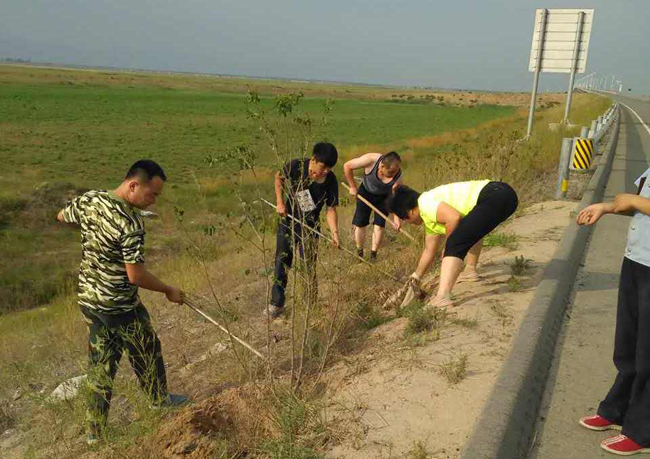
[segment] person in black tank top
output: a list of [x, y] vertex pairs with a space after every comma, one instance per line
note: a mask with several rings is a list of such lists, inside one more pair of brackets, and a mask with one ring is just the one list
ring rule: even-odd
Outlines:
[[[392, 191], [401, 181], [401, 157], [395, 152], [390, 152], [384, 155], [377, 153], [368, 153], [344, 163], [344, 174], [350, 188], [350, 192], [352, 196], [360, 195], [382, 212], [388, 214], [386, 202]], [[372, 210], [368, 205], [357, 199], [355, 213], [352, 221], [354, 228], [356, 245], [359, 256], [363, 257], [363, 250], [366, 237], [366, 228], [369, 224]], [[371, 260], [376, 259], [378, 249], [381, 242], [386, 223], [384, 218], [375, 213], [373, 222], [374, 226], [371, 250]], [[354, 179], [354, 170], [364, 168], [362, 184], [358, 187]], [[397, 227], [397, 221], [393, 224]]]

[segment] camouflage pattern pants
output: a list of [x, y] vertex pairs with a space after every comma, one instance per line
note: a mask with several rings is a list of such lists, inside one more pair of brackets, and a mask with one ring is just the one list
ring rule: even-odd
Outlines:
[[161, 344], [151, 324], [149, 314], [143, 305], [127, 313], [112, 315], [104, 314], [84, 307], [80, 308], [86, 320], [89, 333], [88, 343], [89, 357], [88, 386], [89, 388], [86, 419], [91, 427], [98, 428], [106, 424], [112, 393], [113, 380], [116, 374], [123, 351], [127, 351], [129, 360], [142, 388], [154, 402], [160, 400], [167, 395], [167, 384]]

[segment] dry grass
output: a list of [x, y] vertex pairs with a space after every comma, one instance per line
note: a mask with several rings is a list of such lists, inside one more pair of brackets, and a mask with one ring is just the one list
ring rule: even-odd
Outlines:
[[[151, 224], [149, 231], [167, 235], [155, 249], [152, 258], [155, 273], [170, 282], [208, 298], [204, 304], [210, 314], [228, 322], [233, 331], [272, 357], [263, 363], [236, 346], [202, 362], [198, 359], [217, 342], [229, 343], [224, 335], [189, 311], [167, 305], [159, 295], [144, 293], [143, 297], [151, 312], [163, 343], [172, 388], [189, 393], [197, 403], [175, 415], [154, 416], [144, 409], [128, 365], [122, 365], [110, 421], [113, 427], [112, 445], [97, 452], [98, 457], [165, 457], [182, 453], [202, 457], [232, 457], [237, 454], [268, 458], [316, 458], [327, 448], [336, 420], [323, 418], [324, 371], [340, 360], [360, 352], [369, 345], [369, 331], [393, 317], [380, 310], [379, 293], [394, 288], [395, 284], [367, 265], [356, 263], [321, 240], [319, 264], [319, 302], [307, 306], [301, 296], [300, 270], [295, 270], [288, 289], [290, 314], [287, 319], [271, 323], [260, 317], [260, 309], [268, 302], [269, 272], [274, 249], [275, 216], [258, 208], [248, 209], [249, 220], [239, 215], [225, 217], [202, 203], [206, 194], [218, 192], [225, 183], [221, 177], [199, 179], [194, 200], [204, 210], [198, 218], [184, 223], [189, 231], [182, 237], [171, 205], [161, 207], [161, 221]], [[43, 457], [77, 457], [86, 450], [78, 441], [83, 420], [82, 397], [70, 404], [47, 405], [41, 398], [63, 380], [83, 371], [86, 332], [72, 295], [59, 296], [45, 311], [35, 310], [5, 317], [0, 325], [0, 397], [7, 399], [15, 388], [22, 388], [27, 395], [18, 415], [10, 413], [4, 417], [32, 436], [33, 449]], [[562, 135], [570, 133], [549, 134], [543, 124], [561, 115], [558, 106], [541, 112], [535, 136], [527, 143], [520, 143], [522, 119], [516, 117], [476, 129], [422, 139], [405, 140], [401, 145], [364, 145], [348, 151], [348, 155], [405, 146], [405, 180], [421, 191], [446, 182], [486, 177], [508, 181], [517, 189], [524, 204], [549, 193], [538, 177], [553, 173]], [[417, 260], [418, 249], [388, 233], [376, 266], [403, 279]], [[441, 320], [421, 309], [409, 315], [409, 326], [416, 335], [435, 334]], [[453, 385], [466, 376], [468, 358], [463, 353], [440, 366], [440, 373]], [[603, 102], [590, 96], [576, 97], [575, 109], [586, 117], [602, 109]], [[505, 306], [493, 302], [489, 311], [505, 324], [513, 319]], [[340, 208], [340, 228], [349, 226], [353, 205]], [[250, 187], [258, 184], [249, 171], [241, 173], [241, 182]], [[65, 81], [66, 72], [51, 69], [53, 81]], [[473, 329], [479, 320], [466, 319], [455, 324]], [[261, 171], [258, 180], [270, 180], [269, 172]], [[53, 450], [42, 449], [53, 442], [59, 446]], [[423, 458], [427, 448], [414, 449]], [[203, 231], [212, 224], [216, 232]], [[111, 79], [110, 71], [101, 77]]]
[[439, 366], [439, 372], [446, 380], [451, 385], [455, 385], [465, 379], [467, 373], [468, 357], [465, 353], [461, 353], [458, 355], [451, 358], [445, 363]]

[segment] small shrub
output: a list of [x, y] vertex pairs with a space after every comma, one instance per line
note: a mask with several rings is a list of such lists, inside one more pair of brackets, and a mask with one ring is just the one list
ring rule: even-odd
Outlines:
[[514, 262], [510, 264], [511, 272], [513, 276], [521, 276], [529, 268], [530, 260], [526, 259], [523, 255], [519, 256], [516, 256]]
[[508, 280], [508, 288], [510, 292], [516, 292], [522, 290], [523, 287], [518, 277], [517, 277], [513, 275]]
[[370, 330], [390, 320], [390, 318], [384, 315], [377, 309], [372, 307], [372, 305], [365, 301], [357, 303], [355, 314], [358, 320], [359, 327], [365, 330]]
[[450, 385], [455, 385], [465, 379], [468, 361], [468, 356], [465, 354], [460, 354], [458, 357], [452, 358], [446, 363], [441, 365], [439, 369], [440, 374], [444, 376], [447, 381]]
[[408, 323], [405, 332], [408, 335], [413, 335], [433, 330], [436, 325], [436, 318], [434, 312], [429, 309], [425, 309], [423, 304], [416, 302], [408, 308], [406, 308], [402, 311], [402, 315], [408, 318]]
[[325, 431], [318, 407], [290, 393], [286, 393], [279, 397], [277, 411], [274, 420], [280, 430], [280, 437], [272, 440], [264, 441], [260, 446], [261, 451], [270, 459], [321, 459], [323, 456], [315, 451], [314, 446], [317, 444], [322, 445]]

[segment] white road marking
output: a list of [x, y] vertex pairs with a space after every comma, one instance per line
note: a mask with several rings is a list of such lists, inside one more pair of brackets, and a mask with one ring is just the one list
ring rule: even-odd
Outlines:
[[621, 102], [618, 103], [620, 103], [628, 109], [638, 118], [641, 123], [645, 128], [648, 133], [649, 135], [650, 133], [650, 127], [648, 127], [648, 126], [638, 114], [637, 112], [627, 105]]

